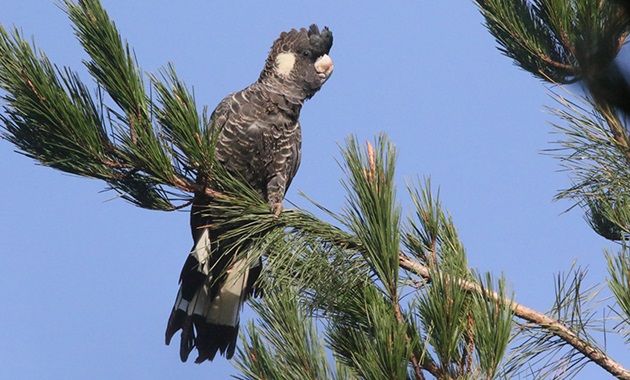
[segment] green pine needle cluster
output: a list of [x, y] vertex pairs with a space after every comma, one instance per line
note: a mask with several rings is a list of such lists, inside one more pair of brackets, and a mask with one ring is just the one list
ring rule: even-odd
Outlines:
[[561, 84], [565, 84], [594, 77], [616, 57], [628, 32], [628, 18], [615, 1], [585, 0], [474, 0], [485, 18], [487, 27], [499, 44], [501, 52], [514, 60], [517, 65], [541, 79]]
[[0, 25], [0, 86], [5, 93], [2, 97], [5, 112], [1, 117], [4, 138], [16, 145], [19, 151], [47, 166], [77, 175], [104, 180], [125, 199], [140, 207], [161, 210], [175, 210], [174, 202], [189, 201], [190, 193], [207, 191], [194, 182], [198, 172], [210, 172], [213, 158], [212, 138], [207, 118], [199, 116], [193, 96], [178, 78], [170, 65], [164, 70], [161, 77], [151, 76], [151, 85], [157, 94], [155, 101], [146, 94], [151, 92], [145, 83], [132, 50], [122, 39], [115, 26], [97, 0], [82, 0], [77, 3], [65, 0], [63, 7], [72, 22], [77, 38], [89, 57], [84, 63], [98, 87], [98, 91], [93, 94], [75, 72], [68, 68], [59, 68], [15, 30], [10, 32]]
[[260, 318], [260, 324], [249, 323], [247, 327], [248, 340], [243, 348], [239, 347], [238, 354], [238, 367], [244, 375], [240, 379], [293, 379], [297, 380], [308, 379], [315, 380], [333, 378], [334, 371], [328, 365], [324, 343], [319, 337], [313, 319], [309, 317], [308, 313], [298, 301], [299, 297], [296, 287], [286, 286], [281, 288], [272, 288], [273, 296], [265, 298], [265, 302], [255, 301], [250, 303]]
[[[322, 347], [317, 337], [311, 332], [315, 325], [325, 338], [324, 348], [333, 355], [326, 366], [317, 364], [319, 378], [381, 378], [396, 379], [421, 378], [426, 371], [439, 378], [498, 378], [513, 326], [513, 314], [510, 302], [497, 302], [497, 298], [510, 299], [503, 280], [492, 280], [490, 275], [478, 276], [467, 268], [464, 250], [452, 222], [428, 188], [411, 191], [417, 208], [411, 215], [421, 215], [420, 221], [411, 216], [403, 228], [400, 218], [401, 211], [395, 197], [394, 174], [396, 150], [384, 134], [362, 148], [352, 136], [342, 152], [344, 168], [347, 174], [347, 202], [341, 215], [332, 214], [334, 220], [343, 221], [343, 229], [328, 225], [303, 211], [285, 212], [275, 220], [251, 219], [244, 228], [233, 229], [235, 235], [266, 229], [264, 237], [251, 247], [248, 254], [256, 259], [262, 255], [266, 258], [264, 297], [254, 304], [260, 320], [249, 327], [243, 341], [245, 345], [238, 357], [238, 365], [248, 378], [295, 378], [289, 368], [301, 368], [306, 379], [315, 370], [306, 368], [296, 355], [288, 355], [279, 342], [298, 342], [305, 347]], [[401, 272], [399, 266], [400, 257], [419, 257], [430, 269], [430, 279], [425, 279], [412, 271]], [[269, 371], [287, 367], [281, 374]], [[471, 291], [470, 284], [475, 284], [480, 291]]]
[[348, 221], [347, 226], [362, 244], [364, 249], [361, 253], [390, 296], [396, 301], [397, 296], [398, 274], [399, 231], [400, 209], [395, 203], [395, 187], [393, 177], [395, 169], [395, 161], [396, 153], [394, 147], [382, 134], [376, 141], [376, 149], [369, 143], [366, 150], [360, 149], [355, 138], [348, 138], [343, 154], [348, 181], [343, 183], [348, 195], [347, 206], [342, 219]]
[[[586, 98], [579, 98], [575, 101], [556, 93], [555, 98], [559, 107], [549, 108], [551, 113], [563, 123], [552, 123], [556, 133], [563, 138], [554, 143], [559, 147], [549, 150], [550, 154], [559, 159], [562, 167], [570, 175], [573, 185], [559, 193], [555, 198], [560, 199], [566, 198], [571, 199], [585, 210], [587, 221], [598, 234], [610, 240], [622, 240], [630, 228], [630, 210], [623, 206], [628, 204], [626, 200], [630, 189], [629, 151], [626, 143], [627, 135], [620, 118], [607, 118], [605, 113], [600, 112], [592, 101]], [[619, 140], [615, 134], [616, 129], [624, 131], [623, 140]], [[612, 122], [614, 127], [609, 127]]]

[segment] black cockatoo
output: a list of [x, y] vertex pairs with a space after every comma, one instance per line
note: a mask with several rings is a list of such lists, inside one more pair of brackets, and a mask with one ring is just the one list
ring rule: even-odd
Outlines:
[[[298, 119], [303, 103], [317, 92], [332, 74], [334, 64], [328, 55], [334, 39], [328, 27], [321, 30], [314, 24], [307, 29], [284, 31], [274, 43], [258, 80], [243, 90], [229, 95], [220, 102], [211, 116], [211, 125], [218, 137], [214, 156], [226, 170], [245, 180], [268, 202], [271, 212], [279, 215], [285, 193], [296, 173], [301, 160], [301, 129]], [[180, 275], [180, 288], [166, 330], [166, 345], [181, 328], [180, 358], [184, 362], [195, 347], [198, 351], [197, 363], [213, 359], [218, 351], [229, 359], [234, 354], [238, 333], [240, 309], [260, 273], [260, 263], [243, 271], [244, 259], [236, 260], [233, 251], [222, 248], [219, 238], [224, 231], [211, 228], [212, 218], [207, 211], [212, 209], [213, 198], [197, 193], [191, 211], [191, 227], [194, 244]], [[200, 177], [198, 181], [206, 181]]]

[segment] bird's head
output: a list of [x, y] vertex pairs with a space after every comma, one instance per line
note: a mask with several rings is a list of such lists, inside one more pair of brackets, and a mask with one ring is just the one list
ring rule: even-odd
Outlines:
[[303, 28], [299, 30], [292, 29], [288, 32], [283, 32], [273, 45], [265, 66], [260, 76], [259, 81], [286, 95], [303, 99], [311, 98], [322, 86], [332, 74], [334, 66], [332, 61], [328, 54], [332, 46], [333, 40], [332, 32], [326, 27], [321, 31], [314, 23], [309, 29]]

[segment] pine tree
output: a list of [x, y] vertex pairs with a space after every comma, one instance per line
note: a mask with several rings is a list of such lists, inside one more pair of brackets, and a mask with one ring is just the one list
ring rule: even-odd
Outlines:
[[[72, 22], [78, 39], [89, 57], [85, 64], [98, 85], [96, 96], [72, 69], [56, 67], [16, 30], [8, 31], [0, 26], [0, 85], [5, 112], [0, 117], [4, 137], [29, 157], [58, 170], [105, 181], [111, 189], [136, 206], [156, 210], [172, 210], [188, 206], [194, 193], [204, 192], [220, 201], [222, 224], [231, 228], [230, 240], [250, 246], [249, 261], [264, 257], [263, 297], [250, 303], [259, 316], [246, 327], [236, 361], [244, 379], [425, 379], [487, 379], [529, 376], [536, 378], [570, 378], [591, 361], [620, 379], [630, 379], [630, 372], [603, 351], [590, 332], [608, 325], [630, 342], [630, 255], [625, 238], [630, 235], [630, 204], [626, 190], [630, 188], [630, 143], [625, 122], [630, 109], [630, 86], [620, 79], [616, 58], [627, 35], [630, 18], [623, 3], [589, 0], [505, 0], [475, 1], [504, 54], [538, 78], [554, 85], [557, 105], [550, 110], [557, 116], [558, 150], [552, 150], [575, 184], [557, 195], [584, 209], [587, 220], [595, 232], [620, 244], [617, 252], [606, 252], [610, 274], [607, 283], [615, 298], [610, 304], [616, 320], [605, 325], [594, 319], [596, 289], [583, 289], [584, 271], [574, 268], [556, 280], [556, 301], [547, 314], [519, 305], [504, 278], [470, 269], [454, 223], [429, 179], [411, 180], [405, 186], [413, 201], [412, 210], [402, 210], [396, 198], [395, 167], [398, 152], [384, 133], [364, 145], [351, 135], [342, 149], [346, 206], [338, 213], [312, 202], [337, 222], [326, 223], [304, 209], [286, 210], [276, 218], [256, 193], [213, 163], [213, 143], [206, 111], [199, 114], [195, 98], [169, 65], [157, 75], [145, 75], [138, 66], [132, 49], [126, 44], [98, 0], [64, 1], [64, 8]], [[217, 188], [202, 188], [194, 181], [198, 167], [212, 167]], [[574, 95], [562, 85], [584, 83], [585, 95]]]

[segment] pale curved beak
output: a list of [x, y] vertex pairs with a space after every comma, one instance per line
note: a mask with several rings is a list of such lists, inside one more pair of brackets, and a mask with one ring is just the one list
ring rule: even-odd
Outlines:
[[331, 75], [334, 69], [334, 65], [332, 59], [326, 54], [322, 55], [324, 56], [319, 57], [316, 61], [314, 65], [317, 72], [322, 82], [322, 84], [326, 82]]

